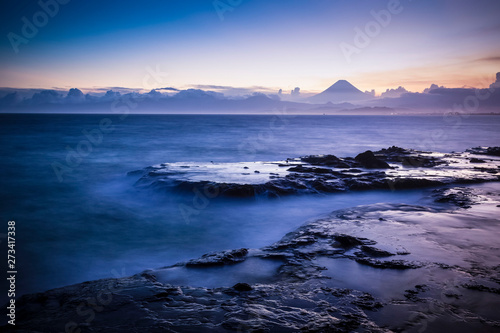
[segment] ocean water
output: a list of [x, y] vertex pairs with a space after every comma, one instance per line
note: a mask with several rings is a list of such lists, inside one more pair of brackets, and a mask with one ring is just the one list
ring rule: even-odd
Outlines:
[[[376, 150], [394, 145], [403, 147], [444, 152], [462, 151], [469, 147], [500, 145], [500, 117], [492, 116], [302, 116], [280, 115], [255, 116], [233, 115], [131, 115], [124, 117], [117, 115], [67, 115], [1, 114], [0, 118], [1, 186], [1, 217], [0, 242], [6, 243], [7, 221], [16, 220], [16, 263], [18, 267], [18, 295], [99, 278], [128, 276], [146, 269], [163, 267], [213, 251], [243, 247], [258, 248], [272, 243], [308, 220], [320, 217], [334, 210], [364, 204], [383, 202], [415, 203], [421, 199], [424, 190], [398, 192], [374, 191], [325, 195], [293, 196], [276, 199], [255, 198], [245, 199], [216, 198], [202, 201], [193, 193], [178, 193], [140, 189], [133, 185], [139, 176], [127, 176], [128, 172], [156, 164], [168, 162], [228, 162], [277, 160], [313, 154], [334, 154], [342, 157], [355, 155], [368, 149]], [[196, 207], [196, 213], [186, 218], [180, 207]]]

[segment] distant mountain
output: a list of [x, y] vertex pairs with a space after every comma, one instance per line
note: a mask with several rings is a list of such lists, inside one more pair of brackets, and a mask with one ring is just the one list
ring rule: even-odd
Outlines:
[[334, 84], [324, 91], [320, 93], [309, 98], [309, 101], [313, 103], [326, 103], [330, 102], [334, 103], [351, 102], [367, 100], [374, 97], [361, 91], [354, 86], [346, 80], [339, 80]]

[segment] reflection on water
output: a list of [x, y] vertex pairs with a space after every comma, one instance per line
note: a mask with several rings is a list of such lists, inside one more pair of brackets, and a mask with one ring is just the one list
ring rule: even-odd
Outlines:
[[263, 284], [275, 281], [278, 270], [282, 263], [280, 260], [262, 259], [253, 257], [245, 260], [244, 262], [231, 265], [198, 268], [194, 267], [174, 267], [156, 271], [154, 274], [157, 278], [159, 282], [175, 285], [210, 288], [225, 287], [231, 287], [238, 283], [245, 283], [252, 284], [259, 283]]

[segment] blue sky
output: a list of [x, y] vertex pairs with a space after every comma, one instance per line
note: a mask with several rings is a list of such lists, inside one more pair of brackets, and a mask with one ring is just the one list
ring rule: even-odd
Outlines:
[[178, 1], [89, 1], [73, 0], [59, 7], [58, 13], [38, 29], [38, 33], [25, 44], [19, 44], [17, 54], [7, 36], [10, 32], [22, 37], [23, 16], [32, 22], [34, 15], [42, 10], [37, 1], [7, 2], [1, 11], [0, 86], [24, 88], [64, 88], [77, 87], [83, 90], [112, 86], [144, 89], [144, 80], [149, 68], [158, 68], [167, 73], [157, 85], [185, 88], [197, 85], [219, 85], [241, 87], [263, 86], [272, 89], [290, 90], [297, 86], [306, 91], [321, 91], [339, 79], [347, 79], [363, 90], [375, 89], [379, 92], [402, 85], [413, 91], [419, 91], [433, 83], [448, 86], [486, 86], [500, 67], [500, 1], [487, 0], [472, 1], [460, 0], [402, 0], [398, 6], [400, 13], [392, 14], [389, 24], [380, 27], [367, 46], [360, 48], [347, 59], [340, 46], [343, 42], [354, 46], [355, 27], [364, 31], [368, 23], [375, 21], [371, 11], [386, 10], [393, 0], [380, 1], [314, 0], [309, 1], [235, 0], [219, 0], [232, 8], [220, 18], [212, 0]]

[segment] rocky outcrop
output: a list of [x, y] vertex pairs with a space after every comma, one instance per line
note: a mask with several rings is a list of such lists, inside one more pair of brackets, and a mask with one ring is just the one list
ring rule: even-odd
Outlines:
[[247, 254], [248, 254], [248, 250], [244, 248], [236, 250], [217, 252], [206, 254], [199, 258], [188, 261], [185, 265], [192, 267], [217, 266], [238, 263], [244, 261]]
[[360, 154], [359, 154], [355, 157], [355, 161], [356, 161], [361, 164], [364, 168], [371, 169], [388, 169], [391, 167], [386, 162], [381, 160], [376, 157], [372, 151], [369, 150], [365, 152]]
[[474, 154], [483, 155], [497, 156], [500, 156], [500, 147], [476, 147], [474, 148], [469, 149], [466, 151]]
[[475, 193], [474, 189], [470, 188], [462, 187], [457, 187], [455, 188], [445, 188], [437, 189], [433, 191], [433, 197], [435, 202], [444, 203], [449, 203], [456, 206], [463, 208], [471, 208], [471, 206], [478, 203], [481, 199], [479, 195]]
[[[367, 151], [358, 155], [354, 158], [340, 158], [333, 155], [320, 155], [289, 159], [285, 161], [267, 162], [205, 164], [173, 163], [150, 167], [143, 170], [137, 183], [137, 187], [189, 192], [196, 191], [214, 193], [214, 196], [248, 197], [257, 196], [280, 196], [294, 194], [330, 193], [352, 190], [385, 189], [395, 190], [464, 183], [473, 183], [499, 180], [500, 158], [495, 157], [485, 158], [478, 154], [495, 153], [499, 147], [475, 149], [469, 152], [447, 154], [417, 151], [394, 147], [373, 152]], [[135, 171], [129, 174], [136, 177], [139, 173]]]

